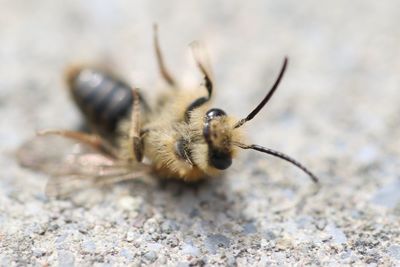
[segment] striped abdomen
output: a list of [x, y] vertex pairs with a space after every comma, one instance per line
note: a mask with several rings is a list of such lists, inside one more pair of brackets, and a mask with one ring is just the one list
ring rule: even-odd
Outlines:
[[107, 136], [113, 136], [118, 123], [121, 119], [129, 115], [133, 100], [133, 96], [131, 87], [122, 81], [104, 72], [95, 69], [87, 68], [74, 69], [68, 73], [67, 77], [69, 86], [73, 97], [81, 111], [88, 121], [91, 127], [101, 134]]

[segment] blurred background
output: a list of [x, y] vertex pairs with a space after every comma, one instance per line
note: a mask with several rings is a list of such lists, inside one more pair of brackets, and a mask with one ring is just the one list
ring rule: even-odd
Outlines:
[[[0, 14], [0, 175], [0, 263], [76, 265], [167, 264], [174, 266], [202, 265], [293, 264], [299, 262], [306, 264], [400, 264], [399, 218], [400, 210], [399, 72], [400, 66], [400, 34], [398, 12], [400, 5], [397, 1], [298, 1], [200, 1], [106, 1], [102, 0], [74, 1], [12, 1], [2, 0]], [[78, 63], [107, 65], [127, 80], [143, 89], [146, 97], [152, 98], [165, 87], [159, 75], [153, 49], [151, 26], [158, 23], [160, 42], [168, 67], [185, 86], [194, 86], [202, 82], [187, 45], [197, 39], [207, 47], [216, 81], [215, 105], [238, 117], [246, 115], [262, 98], [275, 80], [284, 56], [289, 56], [289, 67], [279, 89], [270, 103], [246, 128], [251, 142], [283, 151], [301, 161], [321, 178], [321, 190], [310, 198], [303, 198], [313, 186], [306, 176], [286, 162], [245, 150], [225, 177], [194, 188], [174, 183], [155, 185], [128, 183], [105, 192], [95, 190], [69, 200], [50, 200], [42, 193], [47, 177], [20, 168], [15, 162], [14, 151], [38, 129], [49, 128], [76, 129], [81, 119], [66, 90], [62, 74], [69, 65]]]

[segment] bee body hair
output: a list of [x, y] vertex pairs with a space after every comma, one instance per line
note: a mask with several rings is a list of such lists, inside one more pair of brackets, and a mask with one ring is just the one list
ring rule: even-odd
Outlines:
[[[141, 126], [145, 133], [143, 136], [144, 154], [152, 163], [155, 173], [163, 177], [179, 178], [188, 181], [196, 181], [208, 177], [220, 175], [220, 170], [212, 167], [208, 162], [208, 146], [204, 139], [203, 134], [204, 115], [210, 107], [209, 103], [197, 108], [190, 112], [189, 121], [185, 123], [184, 118], [185, 111], [193, 100], [200, 97], [204, 94], [203, 90], [197, 88], [189, 89], [181, 89], [175, 88], [175, 90], [170, 90], [163, 94], [161, 94], [157, 100], [152, 113], [148, 114], [146, 119]], [[129, 158], [129, 144], [128, 136], [119, 138], [121, 153], [122, 157]], [[129, 120], [126, 120], [121, 123], [120, 132], [127, 132], [130, 124]], [[234, 134], [238, 141], [241, 140], [241, 131], [235, 131]], [[233, 118], [229, 118], [230, 122], [228, 127], [232, 128], [235, 122]]]

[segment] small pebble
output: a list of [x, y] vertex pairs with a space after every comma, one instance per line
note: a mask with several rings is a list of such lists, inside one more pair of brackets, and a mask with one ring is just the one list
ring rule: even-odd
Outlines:
[[228, 266], [230, 266], [234, 267], [232, 266], [237, 266], [236, 260], [234, 256], [228, 256], [226, 260], [226, 265]]
[[38, 235], [43, 235], [47, 230], [47, 226], [46, 226], [42, 224], [37, 223], [33, 223], [33, 224], [28, 226], [25, 230], [25, 234], [30, 236], [35, 234]]
[[40, 248], [33, 248], [32, 251], [33, 255], [38, 258], [44, 256], [46, 253], [46, 251]]
[[123, 248], [122, 250], [121, 248], [120, 254], [119, 252], [120, 256], [124, 257], [127, 261], [132, 261], [134, 257], [134, 255], [130, 250]]
[[211, 234], [213, 235], [208, 235], [205, 241], [205, 245], [208, 251], [214, 254], [215, 254], [217, 249], [221, 247], [226, 248], [228, 248], [230, 245], [230, 239], [225, 236], [221, 234]]
[[144, 231], [149, 234], [154, 233], [159, 231], [159, 225], [156, 219], [152, 218], [150, 218], [144, 223], [143, 228]]
[[267, 231], [262, 235], [268, 240], [275, 240], [277, 237], [277, 235], [272, 231]]
[[178, 246], [179, 242], [178, 238], [177, 238], [173, 236], [171, 238], [170, 236], [167, 240], [167, 244], [171, 247], [175, 247]]
[[255, 223], [247, 223], [243, 226], [243, 230], [242, 230], [244, 234], [253, 234], [257, 232], [257, 229], [255, 225], [253, 224]]
[[69, 251], [63, 250], [59, 250], [58, 253], [58, 266], [61, 267], [69, 267], [74, 266], [75, 258], [73, 253]]
[[342, 259], [346, 259], [350, 257], [352, 254], [351, 250], [345, 250], [347, 251], [343, 251], [340, 255], [341, 260]]
[[301, 217], [296, 220], [295, 219], [296, 224], [299, 229], [306, 229], [310, 228], [310, 225], [311, 227], [313, 221], [311, 217], [309, 216], [301, 216]]
[[169, 234], [170, 233], [179, 229], [179, 227], [175, 222], [170, 220], [167, 220], [162, 223], [161, 228], [162, 232]]
[[285, 251], [293, 247], [292, 239], [291, 239], [288, 237], [284, 237], [279, 239], [276, 241], [276, 248], [280, 249], [281, 250]]
[[400, 180], [395, 182], [387, 185], [378, 190], [372, 198], [372, 203], [388, 208], [395, 208], [400, 202], [400, 193], [399, 195], [400, 187]]
[[96, 251], [96, 247], [95, 243], [91, 240], [86, 240], [82, 242], [81, 247], [82, 251], [88, 253], [94, 253]]
[[190, 267], [190, 264], [187, 262], [178, 262], [176, 266], [177, 267]]
[[347, 242], [347, 238], [343, 231], [339, 228], [337, 227], [333, 224], [329, 224], [325, 229], [332, 238], [333, 242], [337, 243], [338, 244], [342, 244]]
[[167, 262], [167, 257], [164, 255], [160, 255], [158, 258], [157, 264], [158, 263], [160, 265], [165, 265]]
[[55, 241], [56, 244], [59, 245], [63, 243], [66, 239], [68, 237], [68, 233], [63, 233], [63, 234], [57, 237]]
[[147, 249], [151, 250], [149, 251], [153, 251], [157, 252], [161, 250], [163, 246], [159, 243], [151, 242], [146, 245], [147, 247]]
[[194, 245], [185, 243], [184, 245], [183, 243], [182, 249], [182, 253], [188, 255], [195, 257], [201, 256], [200, 255], [200, 250], [195, 246]]
[[388, 249], [388, 254], [392, 257], [397, 260], [400, 260], [400, 245], [391, 245]]
[[143, 257], [148, 261], [150, 262], [150, 263], [155, 261], [157, 258], [157, 253], [154, 251], [149, 251], [145, 253]]
[[60, 227], [57, 223], [53, 223], [49, 225], [48, 229], [49, 231], [53, 231], [53, 232], [60, 228]]
[[376, 146], [374, 145], [366, 145], [363, 147], [358, 151], [356, 153], [354, 157], [354, 158], [358, 163], [366, 165], [367, 164], [371, 164], [371, 162], [375, 162], [379, 155], [379, 152]]
[[143, 205], [143, 201], [141, 198], [129, 196], [124, 196], [119, 199], [118, 204], [121, 209], [128, 211], [136, 211], [140, 210], [141, 206]]
[[126, 241], [131, 242], [135, 240], [137, 238], [137, 234], [131, 231], [129, 231], [128, 233], [127, 231], [126, 237]]

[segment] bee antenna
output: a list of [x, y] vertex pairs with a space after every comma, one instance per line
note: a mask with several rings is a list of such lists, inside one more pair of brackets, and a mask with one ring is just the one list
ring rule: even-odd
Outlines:
[[245, 118], [240, 120], [235, 124], [234, 129], [241, 127], [241, 126], [255, 117], [259, 112], [267, 103], [271, 98], [274, 93], [278, 87], [287, 67], [288, 59], [289, 58], [285, 57], [284, 60], [280, 73], [274, 84], [265, 97], [253, 111]]
[[306, 173], [311, 179], [314, 183], [318, 183], [320, 181], [319, 180], [316, 175], [315, 175], [308, 169], [298, 161], [283, 153], [272, 149], [263, 147], [259, 145], [247, 145], [240, 143], [234, 142], [233, 144], [243, 149], [251, 149], [271, 155], [279, 158], [289, 162], [296, 166]]

